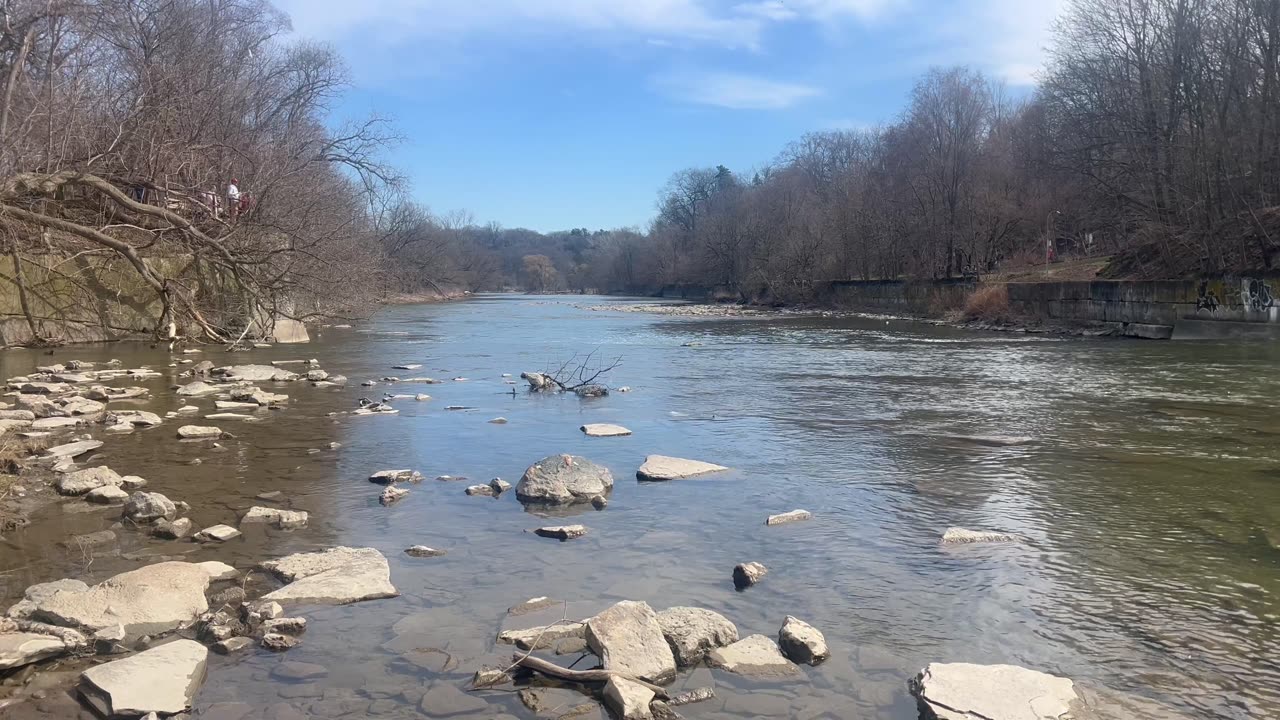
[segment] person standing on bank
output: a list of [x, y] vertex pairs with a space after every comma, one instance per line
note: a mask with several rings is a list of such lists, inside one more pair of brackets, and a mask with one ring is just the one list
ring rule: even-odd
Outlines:
[[238, 186], [239, 180], [232, 177], [227, 189], [227, 204], [229, 216], [232, 221], [236, 220], [239, 213], [240, 199], [241, 194]]

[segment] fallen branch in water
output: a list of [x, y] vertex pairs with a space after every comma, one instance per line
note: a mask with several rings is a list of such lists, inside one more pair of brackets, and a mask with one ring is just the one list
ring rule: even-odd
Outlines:
[[572, 670], [555, 664], [543, 659], [525, 654], [515, 654], [514, 659], [514, 665], [536, 672], [552, 678], [575, 683], [604, 683], [615, 677], [621, 678], [641, 685], [652, 691], [657, 699], [666, 700], [670, 698], [664, 688], [646, 681], [601, 669], [593, 670]]

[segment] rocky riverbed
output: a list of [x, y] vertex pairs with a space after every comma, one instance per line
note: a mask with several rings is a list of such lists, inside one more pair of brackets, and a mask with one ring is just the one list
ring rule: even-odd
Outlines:
[[[162, 361], [140, 364], [29, 355], [32, 365], [9, 379], [4, 435], [24, 469], [6, 481], [6, 577], [41, 581], [7, 585], [11, 601], [0, 626], [0, 717], [180, 716], [230, 718], [363, 717], [783, 717], [1100, 718], [1177, 717], [1182, 712], [1091, 678], [1068, 677], [1054, 664], [996, 662], [986, 650], [955, 646], [944, 628], [919, 629], [937, 640], [907, 654], [886, 648], [869, 628], [854, 632], [821, 608], [832, 578], [811, 568], [803, 554], [825, 546], [842, 510], [811, 494], [739, 496], [758, 474], [756, 461], [737, 453], [703, 452], [672, 434], [657, 433], [635, 404], [658, 392], [650, 368], [624, 366], [587, 397], [532, 378], [553, 367], [517, 357], [446, 366], [415, 347], [422, 340], [385, 329], [370, 339], [386, 359], [360, 368], [322, 342], [304, 354], [274, 346], [229, 355], [218, 348], [177, 348]], [[1032, 557], [1042, 541], [1019, 526], [971, 524], [976, 515], [959, 513], [921, 534], [896, 541], [933, 563], [977, 573], [1006, 558]], [[967, 453], [1032, 453], [1036, 438], [956, 433]], [[714, 542], [731, 527], [738, 542]], [[409, 452], [414, 443], [428, 443], [431, 453]], [[675, 337], [670, 353], [692, 341]], [[502, 459], [484, 462], [484, 446]], [[672, 428], [691, 422], [671, 414]]]

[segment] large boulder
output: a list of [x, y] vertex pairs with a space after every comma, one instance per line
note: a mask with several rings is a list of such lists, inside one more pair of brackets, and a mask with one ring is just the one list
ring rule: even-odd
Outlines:
[[797, 667], [784, 657], [775, 642], [766, 636], [757, 634], [750, 636], [728, 646], [714, 650], [707, 655], [710, 666], [743, 675], [761, 677], [785, 677], [800, 673]]
[[674, 678], [676, 671], [675, 659], [659, 623], [657, 615], [647, 603], [638, 601], [622, 601], [586, 621], [586, 638], [588, 645], [600, 659], [604, 669], [629, 677], [643, 679], [656, 683], [666, 682]]
[[106, 486], [121, 486], [125, 481], [118, 473], [106, 466], [100, 466], [93, 468], [88, 468], [64, 474], [58, 477], [53, 484], [59, 494], [71, 496], [83, 495], [94, 489]]
[[528, 382], [531, 390], [536, 391], [554, 390], [559, 389], [559, 385], [548, 374], [536, 372], [524, 372], [519, 376]]
[[830, 652], [822, 633], [811, 625], [792, 616], [787, 616], [779, 633], [778, 644], [783, 654], [794, 662], [801, 664], [817, 665], [829, 657]]
[[34, 619], [62, 626], [86, 630], [90, 633], [121, 624], [130, 638], [161, 634], [189, 624], [208, 609], [205, 593], [212, 578], [208, 570], [199, 564], [174, 561], [158, 563], [117, 575], [85, 591], [62, 589], [37, 602], [31, 615]]
[[84, 699], [102, 715], [109, 718], [134, 718], [151, 713], [166, 716], [182, 713], [189, 709], [195, 695], [205, 680], [208, 651], [205, 646], [192, 640], [180, 639], [125, 658], [90, 668], [81, 675], [79, 690]]
[[670, 646], [677, 664], [683, 667], [696, 665], [712, 650], [737, 642], [739, 638], [736, 626], [725, 617], [713, 611], [694, 607], [673, 607], [658, 613], [657, 618], [663, 634]]
[[130, 495], [123, 509], [122, 517], [140, 524], [146, 524], [161, 520], [173, 520], [177, 515], [177, 508], [175, 503], [161, 493], [137, 491]]
[[909, 688], [920, 704], [923, 715], [943, 720], [1065, 720], [1073, 717], [1073, 708], [1078, 706], [1080, 700], [1070, 679], [1011, 665], [982, 665], [966, 663], [932, 663], [911, 680]]
[[728, 470], [729, 468], [711, 463], [659, 455], [649, 455], [637, 472], [637, 478], [642, 481], [667, 481], [688, 478]]
[[290, 584], [262, 597], [269, 601], [308, 603], [343, 604], [373, 599], [394, 597], [399, 594], [390, 581], [390, 569], [386, 558], [377, 550], [370, 548], [335, 547], [321, 552], [301, 553], [262, 563], [262, 568], [275, 574]]
[[582, 457], [566, 455], [557, 455], [545, 458], [527, 469], [516, 487], [517, 499], [524, 503], [568, 504], [578, 502], [590, 502], [592, 497], [610, 492], [615, 482], [609, 470]]

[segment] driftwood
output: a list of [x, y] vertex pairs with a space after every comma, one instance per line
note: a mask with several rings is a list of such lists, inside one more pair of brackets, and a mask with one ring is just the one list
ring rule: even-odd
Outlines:
[[616, 676], [641, 685], [654, 692], [656, 699], [667, 700], [669, 696], [664, 688], [640, 679], [627, 676], [601, 669], [593, 670], [572, 670], [531, 655], [519, 653], [513, 657], [514, 665], [545, 675], [552, 678], [577, 683], [604, 683]]

